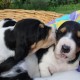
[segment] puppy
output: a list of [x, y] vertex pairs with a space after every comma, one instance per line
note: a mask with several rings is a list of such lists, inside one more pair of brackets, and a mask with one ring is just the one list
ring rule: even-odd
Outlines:
[[[0, 56], [0, 75], [5, 72], [10, 70], [11, 69], [15, 68], [16, 65], [17, 67], [19, 63], [23, 64], [26, 57], [31, 54], [36, 52], [37, 51], [41, 48], [46, 48], [53, 44], [54, 43], [55, 43], [54, 33], [51, 27], [48, 26], [44, 24], [40, 21], [35, 19], [23, 19], [16, 23], [15, 27], [11, 27], [1, 28], [0, 31], [0, 46], [1, 44], [0, 51], [1, 49]], [[5, 78], [6, 77], [2, 78], [2, 75], [0, 78], [4, 80]]]
[[48, 48], [48, 50], [40, 59], [40, 55], [39, 57], [40, 61], [39, 61], [40, 63], [39, 64], [40, 72], [42, 77], [49, 76], [52, 74], [54, 74], [56, 72], [71, 70], [77, 69], [79, 65], [79, 59], [78, 61], [80, 46], [80, 24], [74, 21], [67, 21], [65, 22], [61, 25], [57, 31], [56, 36], [57, 43], [55, 47], [55, 51], [54, 49], [53, 51], [54, 47], [52, 47]]
[[5, 27], [14, 26], [16, 23], [16, 21], [12, 19], [8, 18], [6, 18], [0, 21], [0, 26], [1, 28]]

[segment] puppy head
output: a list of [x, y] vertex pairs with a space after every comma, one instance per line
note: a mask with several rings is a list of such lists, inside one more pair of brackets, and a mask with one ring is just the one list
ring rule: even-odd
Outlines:
[[74, 59], [78, 56], [76, 56], [78, 51], [80, 47], [80, 24], [76, 22], [72, 21], [67, 21], [63, 23], [60, 27], [57, 32], [56, 39], [57, 37], [57, 44], [55, 49], [55, 53], [56, 57], [65, 61], [67, 61], [76, 60]]
[[35, 19], [25, 19], [21, 20], [18, 22], [17, 23], [15, 26], [14, 31], [15, 36], [16, 40], [16, 43], [20, 46], [26, 47], [23, 49], [31, 50], [29, 51], [34, 52], [41, 48], [46, 48], [54, 43], [55, 38], [53, 36], [54, 32], [51, 27], [50, 27], [46, 25], [40, 21]]

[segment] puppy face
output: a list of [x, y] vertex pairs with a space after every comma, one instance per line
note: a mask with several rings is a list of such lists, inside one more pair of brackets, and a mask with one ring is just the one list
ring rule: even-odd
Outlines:
[[76, 22], [72, 21], [67, 21], [63, 23], [60, 27], [57, 32], [57, 45], [55, 49], [55, 53], [56, 57], [65, 61], [70, 61], [75, 59], [76, 58], [76, 54], [80, 47], [80, 24]]
[[55, 43], [55, 36], [53, 38], [54, 33], [55, 34], [55, 30], [52, 30], [52, 28], [44, 24], [40, 21], [35, 19], [24, 19], [20, 21], [16, 24], [16, 25], [14, 29], [15, 36], [17, 40], [17, 43], [21, 44], [25, 43], [23, 44], [27, 47], [25, 48], [31, 51], [29, 52], [33, 52], [32, 53], [36, 51], [41, 48], [46, 48], [54, 43]]

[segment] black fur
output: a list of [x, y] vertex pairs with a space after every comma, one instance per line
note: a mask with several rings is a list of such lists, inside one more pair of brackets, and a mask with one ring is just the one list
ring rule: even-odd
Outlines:
[[9, 18], [5, 18], [4, 20], [7, 21], [3, 24], [3, 28], [4, 27], [14, 26], [16, 23], [17, 22]]
[[9, 29], [5, 31], [4, 36], [5, 34], [4, 40], [5, 38], [5, 43], [8, 48], [12, 50], [15, 50], [16, 44], [15, 36], [14, 35], [13, 31], [12, 31]]
[[35, 43], [36, 42], [37, 43], [39, 41], [44, 39], [48, 36], [49, 32], [49, 31], [51, 28], [46, 26], [45, 24], [44, 27], [44, 28], [39, 27], [39, 24], [43, 22], [38, 21], [40, 20], [32, 19], [22, 19], [24, 20], [20, 20], [20, 21], [16, 23], [16, 25], [13, 30], [9, 31], [11, 30], [7, 30], [5, 33], [5, 38], [4, 36], [5, 42], [8, 48], [14, 50], [15, 52], [15, 56], [13, 57], [11, 57], [6, 60], [2, 63], [0, 65], [0, 73], [5, 72], [3, 71], [8, 71], [10, 69], [20, 61], [24, 59], [29, 53], [29, 52], [31, 49], [31, 45]]
[[[76, 53], [76, 58], [68, 62], [69, 64], [70, 62], [70, 64], [75, 62], [79, 57], [80, 51]], [[79, 65], [80, 65], [80, 64], [79, 63]]]
[[3, 20], [13, 20], [10, 18], [6, 18]]
[[38, 50], [35, 54], [38, 59], [38, 63], [40, 63], [40, 61], [43, 55], [45, 55], [48, 50], [48, 48], [44, 49], [42, 49]]
[[0, 77], [0, 80], [32, 80], [34, 79], [30, 78], [27, 72], [23, 72], [25, 73], [22, 73], [14, 77], [9, 78], [11, 77], [8, 78], [8, 77], [3, 78], [5, 77]]

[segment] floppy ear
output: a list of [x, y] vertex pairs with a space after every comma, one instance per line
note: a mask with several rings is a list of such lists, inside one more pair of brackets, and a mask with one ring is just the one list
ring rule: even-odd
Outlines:
[[24, 36], [19, 36], [16, 40], [16, 46], [15, 53], [15, 57], [14, 57], [16, 61], [19, 61], [25, 58], [28, 54], [30, 49], [29, 50], [30, 46], [29, 48], [28, 43], [26, 40]]
[[6, 30], [4, 34], [5, 34], [5, 38], [4, 36], [5, 42], [9, 49], [10, 48], [12, 50], [16, 49], [15, 48], [16, 41], [15, 43], [15, 38], [14, 34], [12, 30], [8, 29], [9, 30]]
[[7, 41], [6, 45], [10, 46], [11, 49], [15, 49], [15, 53], [14, 60], [16, 60], [16, 62], [22, 59], [26, 56], [27, 56], [29, 49], [26, 38], [25, 39], [25, 34], [21, 33], [21, 35], [19, 31], [16, 32], [15, 36], [14, 35], [15, 32], [13, 31], [7, 30], [5, 33], [6, 37], [5, 35], [5, 40]]

